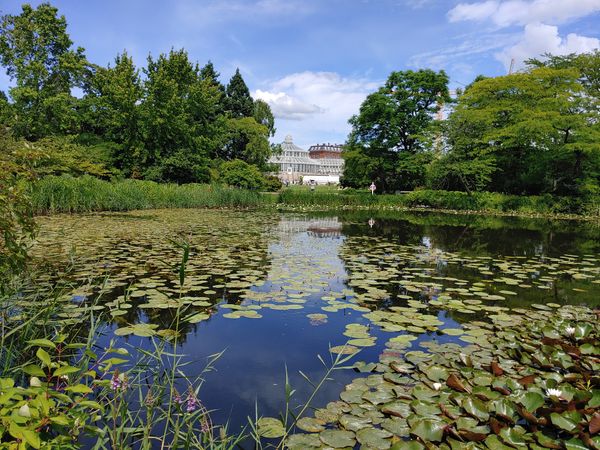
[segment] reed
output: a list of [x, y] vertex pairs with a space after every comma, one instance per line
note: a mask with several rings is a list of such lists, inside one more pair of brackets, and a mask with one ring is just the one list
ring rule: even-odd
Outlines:
[[266, 203], [258, 192], [251, 191], [216, 185], [189, 184], [185, 185], [169, 184], [161, 184], [149, 181], [135, 180], [107, 181], [89, 176], [85, 176], [77, 178], [65, 176], [60, 177], [50, 176], [38, 180], [30, 186], [30, 195], [34, 214], [71, 213], [81, 213], [101, 211], [121, 211], [160, 208], [187, 208], [256, 207]]

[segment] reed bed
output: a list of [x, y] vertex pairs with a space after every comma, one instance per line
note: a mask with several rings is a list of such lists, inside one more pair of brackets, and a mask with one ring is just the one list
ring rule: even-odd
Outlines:
[[150, 181], [135, 180], [107, 181], [88, 176], [76, 178], [50, 176], [39, 180], [31, 185], [31, 198], [34, 214], [71, 213], [82, 213], [100, 211], [122, 211], [161, 208], [207, 208], [236, 207], [241, 208], [261, 206], [265, 201], [258, 192], [251, 191], [216, 185], [188, 184], [184, 185], [170, 184], [161, 184]]

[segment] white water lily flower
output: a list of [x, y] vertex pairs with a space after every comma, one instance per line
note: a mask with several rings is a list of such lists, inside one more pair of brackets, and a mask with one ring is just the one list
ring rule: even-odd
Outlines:
[[441, 389], [442, 385], [442, 384], [438, 382], [434, 382], [436, 383], [433, 383], [433, 388], [437, 391]]
[[562, 391], [558, 389], [549, 388], [548, 390], [547, 388], [546, 394], [549, 396], [554, 396], [559, 397], [562, 395]]
[[567, 335], [573, 335], [575, 333], [575, 329], [576, 328], [572, 327], [569, 326], [565, 328], [565, 331]]

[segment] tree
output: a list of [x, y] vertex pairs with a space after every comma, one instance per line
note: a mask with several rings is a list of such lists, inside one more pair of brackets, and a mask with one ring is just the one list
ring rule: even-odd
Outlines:
[[241, 75], [239, 69], [237, 69], [226, 88], [226, 108], [232, 118], [252, 117], [254, 109], [254, 103], [248, 88]]
[[526, 62], [530, 68], [535, 68], [546, 67], [556, 69], [576, 69], [579, 73], [579, 80], [582, 85], [588, 94], [600, 100], [600, 50], [596, 48], [593, 52], [580, 54], [558, 55], [545, 54], [543, 59], [531, 59]]
[[[597, 125], [600, 118], [592, 98], [582, 94], [584, 88], [578, 80], [580, 74], [574, 69], [537, 68], [527, 72], [482, 80], [475, 83], [459, 97], [457, 106], [448, 121], [448, 142], [450, 149], [445, 161], [450, 163], [448, 172], [465, 177], [470, 174], [472, 187], [481, 188], [484, 181], [487, 189], [512, 194], [528, 194], [551, 193], [561, 195], [579, 195], [586, 186], [597, 189], [600, 131]], [[468, 183], [463, 183], [468, 191]]]
[[116, 165], [119, 169], [124, 169], [129, 175], [135, 165], [135, 160], [141, 144], [139, 107], [143, 94], [142, 84], [138, 70], [135, 66], [131, 57], [125, 52], [115, 57], [115, 66], [106, 68], [95, 66], [87, 78], [85, 89], [86, 94], [82, 102], [82, 108], [85, 117], [82, 127], [83, 132], [96, 135], [101, 139], [115, 144], [113, 158]]
[[253, 116], [256, 122], [267, 127], [269, 134], [272, 138], [276, 132], [274, 117], [270, 107], [265, 101], [258, 99], [254, 101], [254, 105]]
[[397, 189], [414, 188], [424, 182], [423, 157], [417, 155], [426, 150], [426, 136], [440, 101], [449, 101], [448, 85], [448, 76], [442, 71], [420, 70], [416, 72], [412, 71], [392, 72], [384, 86], [368, 96], [361, 106], [359, 113], [350, 119], [352, 129], [343, 155], [346, 165], [342, 183], [347, 186], [364, 187], [366, 182], [374, 181], [382, 191], [393, 191]]
[[8, 90], [13, 102], [14, 117], [12, 123], [13, 131], [16, 135], [35, 140], [50, 134], [63, 134], [76, 132], [78, 128], [77, 99], [71, 95], [71, 88], [80, 85], [86, 62], [83, 48], [73, 49], [67, 30], [67, 23], [64, 16], [57, 16], [58, 10], [46, 2], [34, 9], [28, 4], [23, 4], [21, 15], [3, 15], [0, 25], [0, 60], [11, 80], [16, 80], [16, 86]]
[[[162, 54], [155, 60], [149, 56], [144, 87], [145, 93], [140, 109], [140, 118], [142, 134], [142, 145], [137, 158], [140, 172], [153, 179], [166, 179], [179, 182], [204, 181], [206, 170], [200, 168], [204, 163], [208, 164], [209, 159], [219, 157], [219, 153], [224, 146], [227, 138], [227, 118], [221, 113], [220, 102], [221, 95], [218, 87], [209, 79], [202, 79], [198, 66], [190, 61], [185, 50], [171, 50], [168, 55]], [[194, 179], [187, 174], [182, 179], [177, 179], [172, 175], [183, 171], [172, 167], [180, 167], [186, 159], [194, 167], [191, 172], [199, 175]]]
[[271, 155], [271, 147], [268, 140], [268, 131], [267, 127], [258, 123], [251, 117], [243, 117], [245, 118], [228, 119], [227, 124], [227, 141], [219, 155], [223, 160], [230, 160], [239, 159], [265, 169], [266, 162]]

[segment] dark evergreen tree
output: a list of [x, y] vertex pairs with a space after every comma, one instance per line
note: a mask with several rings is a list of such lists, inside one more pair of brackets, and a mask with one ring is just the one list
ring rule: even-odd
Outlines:
[[215, 70], [213, 63], [209, 60], [206, 65], [201, 68], [200, 72], [200, 76], [201, 80], [207, 81], [213, 86], [218, 88], [224, 95], [225, 93], [225, 87], [219, 80], [220, 73]]
[[249, 90], [238, 69], [237, 68], [226, 89], [226, 104], [227, 110], [232, 118], [252, 117], [254, 110], [254, 103]]

